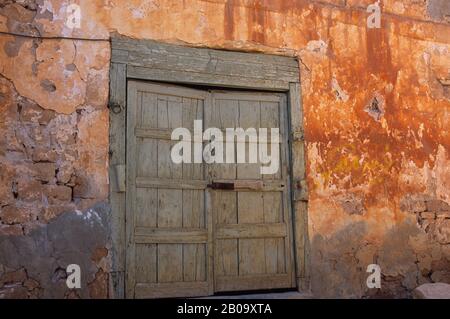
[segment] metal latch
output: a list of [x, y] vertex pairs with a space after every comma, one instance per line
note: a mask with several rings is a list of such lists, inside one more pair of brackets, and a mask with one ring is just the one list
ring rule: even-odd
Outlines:
[[264, 186], [263, 182], [258, 180], [252, 181], [247, 181], [241, 180], [243, 181], [235, 180], [237, 181], [230, 182], [218, 181], [216, 182], [214, 181], [209, 184], [207, 184], [207, 187], [212, 189], [219, 190], [246, 190], [244, 189], [251, 190], [261, 190]]
[[233, 190], [235, 189], [234, 184], [234, 182], [213, 182], [209, 184], [207, 184], [207, 187], [215, 190], [221, 189], [219, 190]]

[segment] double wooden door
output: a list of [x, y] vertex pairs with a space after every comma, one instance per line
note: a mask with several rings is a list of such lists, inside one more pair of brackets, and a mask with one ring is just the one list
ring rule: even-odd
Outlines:
[[[186, 297], [211, 295], [216, 292], [257, 290], [295, 287], [293, 260], [292, 229], [289, 188], [286, 102], [284, 94], [270, 93], [196, 90], [172, 85], [133, 81], [128, 81], [127, 123], [127, 149], [126, 228], [127, 238], [126, 297], [131, 298]], [[275, 174], [262, 175], [260, 171], [261, 163], [217, 163], [174, 163], [171, 158], [171, 148], [177, 142], [171, 140], [171, 133], [176, 128], [183, 127], [189, 129], [194, 140], [194, 120], [203, 120], [203, 129], [214, 127], [223, 131], [227, 128], [269, 128], [280, 128], [280, 139], [277, 143], [280, 156], [279, 168]], [[247, 139], [244, 148], [248, 151], [252, 144]], [[226, 144], [223, 149], [226, 158]]]

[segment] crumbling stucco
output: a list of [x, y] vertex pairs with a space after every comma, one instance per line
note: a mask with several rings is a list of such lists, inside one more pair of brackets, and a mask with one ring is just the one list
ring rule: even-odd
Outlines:
[[[108, 119], [107, 101], [110, 46], [106, 40], [113, 33], [138, 38], [231, 50], [256, 51], [297, 56], [300, 63], [309, 196], [308, 223], [311, 252], [310, 267], [311, 288], [314, 296], [353, 297], [408, 297], [415, 286], [427, 282], [449, 282], [450, 258], [448, 206], [450, 202], [450, 36], [448, 1], [438, 0], [413, 1], [381, 0], [382, 24], [381, 29], [367, 29], [365, 8], [374, 0], [303, 0], [251, 1], [246, 0], [128, 1], [125, 5], [110, 1], [79, 1], [82, 12], [81, 28], [71, 29], [65, 25], [66, 9], [70, 1], [42, 0], [0, 1], [0, 31], [22, 33], [34, 36], [88, 38], [92, 40], [33, 39], [1, 34], [0, 39], [0, 128], [0, 234], [29, 241], [34, 231], [65, 216], [63, 212], [86, 209], [107, 199]], [[28, 269], [18, 264], [7, 271], [28, 295], [43, 296], [52, 292], [34, 292], [44, 283]], [[381, 290], [367, 289], [365, 267], [371, 263], [380, 263], [383, 275]], [[102, 283], [109, 274], [103, 267], [94, 277]], [[90, 297], [102, 295], [95, 289]]]

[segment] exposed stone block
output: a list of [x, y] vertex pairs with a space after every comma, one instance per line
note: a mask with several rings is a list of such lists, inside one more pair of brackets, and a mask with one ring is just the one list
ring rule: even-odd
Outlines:
[[2, 162], [2, 166], [0, 170], [0, 206], [2, 206], [10, 204], [14, 202], [13, 187], [14, 182], [13, 181], [14, 172], [14, 168], [10, 165], [4, 162]]
[[421, 218], [428, 219], [434, 219], [436, 218], [436, 214], [433, 212], [424, 212], [420, 213]]
[[433, 199], [435, 200], [430, 200], [426, 201], [427, 211], [435, 212], [446, 211], [450, 211], [450, 205], [445, 202], [441, 200]]
[[75, 182], [71, 179], [74, 179], [74, 170], [73, 165], [69, 164], [62, 164], [58, 169], [57, 176], [56, 174], [57, 180], [58, 182], [64, 184], [69, 184], [70, 186], [74, 186]]
[[435, 238], [439, 243], [444, 244], [450, 244], [450, 219], [439, 219], [438, 221], [437, 219], [434, 229], [434, 234]]
[[71, 204], [51, 205], [48, 206], [43, 208], [42, 213], [41, 217], [40, 215], [40, 220], [45, 221], [43, 222], [48, 222], [63, 213], [75, 210], [75, 208], [76, 208], [74, 204], [70, 203]]
[[44, 185], [45, 195], [46, 195], [48, 199], [50, 204], [53, 204], [61, 202], [66, 202], [71, 201], [72, 197], [72, 188], [68, 187], [69, 186], [57, 185]]
[[46, 148], [41, 147], [37, 147], [39, 148], [34, 149], [32, 156], [33, 161], [38, 162], [55, 162], [57, 159], [57, 154], [55, 150], [50, 150]]
[[450, 211], [443, 211], [445, 212], [440, 212], [436, 214], [436, 217], [439, 219], [450, 219]]
[[53, 180], [55, 177], [56, 167], [54, 163], [38, 162], [40, 163], [35, 163], [33, 166], [35, 173], [37, 179], [45, 182], [49, 182]]
[[43, 185], [38, 181], [36, 180], [23, 179], [19, 179], [17, 183], [17, 187], [18, 197], [20, 200], [31, 201], [40, 201], [42, 198]]
[[11, 206], [6, 206], [0, 209], [0, 221], [6, 224], [15, 224], [24, 223], [30, 220], [30, 208], [24, 207], [18, 207], [14, 205], [9, 205]]

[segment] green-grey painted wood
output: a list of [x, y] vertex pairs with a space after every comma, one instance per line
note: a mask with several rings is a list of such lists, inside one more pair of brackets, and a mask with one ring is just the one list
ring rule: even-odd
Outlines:
[[126, 64], [111, 63], [110, 72], [110, 91], [109, 95], [110, 119], [110, 128], [109, 132], [110, 146], [109, 171], [109, 196], [111, 208], [111, 221], [112, 253], [112, 273], [110, 282], [114, 298], [124, 298], [125, 253], [125, 192], [119, 192], [117, 186], [116, 165], [125, 165], [125, 155], [126, 103]]
[[295, 58], [290, 57], [262, 54], [225, 51], [201, 48], [195, 48], [161, 43], [149, 40], [139, 40], [124, 38], [112, 38], [112, 62], [128, 64], [128, 77], [132, 78], [183, 83], [192, 83], [228, 87], [235, 87], [282, 91], [288, 91], [290, 82], [299, 82], [299, 74], [298, 63]]
[[298, 291], [304, 291], [309, 289], [309, 270], [308, 266], [309, 258], [308, 223], [308, 216], [307, 212], [308, 202], [308, 196], [306, 184], [304, 142], [303, 138], [294, 138], [299, 136], [303, 137], [303, 112], [301, 100], [301, 88], [299, 83], [291, 83], [289, 91], [291, 130], [291, 154], [292, 160], [293, 190], [292, 194], [293, 198], [295, 245], [297, 284]]

